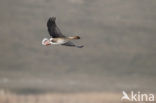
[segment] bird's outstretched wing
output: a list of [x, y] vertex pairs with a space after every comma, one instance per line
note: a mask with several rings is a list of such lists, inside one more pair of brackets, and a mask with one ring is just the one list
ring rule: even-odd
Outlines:
[[72, 42], [70, 41], [61, 45], [73, 47], [82, 48], [85, 46], [81, 45], [76, 45]]
[[48, 31], [51, 37], [52, 36], [54, 38], [61, 37], [65, 37], [61, 32], [59, 28], [57, 26], [55, 22], [56, 18], [57, 17], [50, 17], [48, 21], [47, 20], [47, 25]]

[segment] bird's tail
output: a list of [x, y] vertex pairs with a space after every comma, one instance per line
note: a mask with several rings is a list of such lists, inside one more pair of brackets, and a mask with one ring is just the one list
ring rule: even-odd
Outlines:
[[66, 37], [71, 40], [76, 40], [81, 38], [78, 36], [73, 36], [69, 37]]

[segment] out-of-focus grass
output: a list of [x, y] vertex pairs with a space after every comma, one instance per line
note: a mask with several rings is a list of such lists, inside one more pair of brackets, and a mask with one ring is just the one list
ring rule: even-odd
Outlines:
[[30, 94], [26, 95], [20, 94], [16, 94], [8, 92], [1, 91], [0, 96], [0, 103], [120, 103], [120, 99], [121, 95], [117, 93], [53, 93], [37, 94]]

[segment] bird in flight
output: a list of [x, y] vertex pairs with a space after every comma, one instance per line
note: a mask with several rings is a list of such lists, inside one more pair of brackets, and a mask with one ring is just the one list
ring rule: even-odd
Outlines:
[[63, 35], [60, 30], [56, 24], [55, 19], [56, 21], [56, 17], [50, 17], [48, 21], [47, 20], [47, 25], [48, 31], [51, 37], [50, 39], [46, 38], [45, 37], [42, 41], [42, 45], [48, 46], [51, 45], [61, 45], [74, 47], [81, 48], [84, 46], [82, 45], [76, 45], [72, 42], [70, 41], [75, 40], [77, 40], [81, 38], [78, 36], [70, 36], [68, 37]]

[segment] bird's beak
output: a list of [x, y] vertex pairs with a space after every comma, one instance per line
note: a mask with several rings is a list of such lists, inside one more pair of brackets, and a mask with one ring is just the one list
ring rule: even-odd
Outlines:
[[49, 43], [47, 44], [45, 45], [47, 46], [52, 45]]
[[52, 44], [48, 41], [46, 41], [45, 44], [47, 46], [51, 45]]

